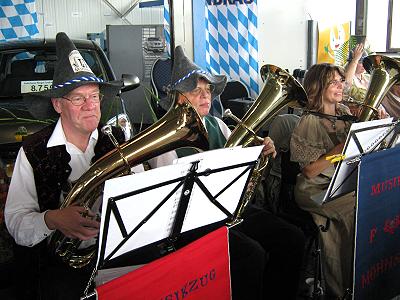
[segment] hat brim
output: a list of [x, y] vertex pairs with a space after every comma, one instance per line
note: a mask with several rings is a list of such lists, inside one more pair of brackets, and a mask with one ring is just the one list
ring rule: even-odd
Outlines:
[[220, 95], [223, 91], [226, 85], [227, 81], [227, 77], [224, 75], [213, 75], [209, 73], [194, 73], [189, 77], [177, 84], [174, 88], [175, 89], [183, 93], [188, 92], [193, 90], [197, 87], [197, 83], [200, 78], [204, 79], [214, 86], [214, 89], [212, 93], [212, 99], [213, 99]]
[[88, 84], [98, 84], [101, 90], [108, 89], [108, 88], [114, 91], [115, 89], [118, 90], [114, 93], [118, 93], [118, 91], [122, 86], [123, 85], [122, 81], [118, 80], [107, 82], [101, 82], [94, 80], [89, 80], [91, 79], [83, 81], [75, 82], [71, 84], [67, 84], [62, 87], [49, 89], [44, 91], [31, 93], [33, 96], [49, 98], [59, 98], [64, 96], [71, 92], [73, 90], [81, 86]]
[[119, 92], [123, 84], [119, 79], [118, 81], [105, 82], [87, 81], [79, 82], [57, 89], [53, 89], [40, 92], [32, 93], [28, 93], [23, 95], [24, 102], [28, 110], [32, 116], [36, 118], [41, 120], [48, 119], [53, 119], [57, 118], [58, 114], [54, 109], [50, 98], [60, 98], [66, 95], [73, 90], [81, 86], [88, 84], [98, 84], [99, 86], [100, 92], [104, 95], [103, 102], [114, 98]]

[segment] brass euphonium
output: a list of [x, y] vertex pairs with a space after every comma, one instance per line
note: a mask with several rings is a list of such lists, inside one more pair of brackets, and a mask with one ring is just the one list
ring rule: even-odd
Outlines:
[[377, 116], [377, 109], [381, 103], [385, 95], [394, 84], [400, 81], [400, 61], [396, 60], [396, 59], [381, 55], [370, 55], [363, 59], [363, 65], [367, 72], [371, 74], [369, 87], [368, 87], [359, 119], [362, 122], [371, 120]]
[[[284, 70], [274, 65], [264, 65], [260, 70], [261, 77], [265, 83], [263, 88], [260, 94], [241, 120], [234, 129], [226, 142], [225, 147], [232, 147], [240, 145], [244, 147], [260, 143], [262, 139], [255, 134], [285, 106], [290, 106], [294, 107], [305, 106], [307, 99], [307, 95], [302, 86], [294, 77]], [[237, 210], [235, 211], [233, 221], [229, 224], [234, 224], [240, 222], [241, 216], [245, 208], [254, 195], [255, 190], [259, 184], [262, 176], [262, 172], [268, 161], [268, 157], [261, 157], [253, 171], [244, 196]]]
[[[83, 206], [89, 211], [101, 194], [104, 183], [107, 179], [129, 174], [131, 167], [140, 164], [149, 159], [180, 147], [192, 147], [204, 150], [208, 150], [208, 139], [207, 134], [200, 117], [194, 108], [189, 103], [179, 104], [175, 101], [170, 110], [158, 121], [134, 137], [132, 140], [128, 141], [109, 152], [93, 164], [77, 181], [63, 202], [60, 208], [64, 208], [73, 205]], [[80, 268], [90, 263], [95, 254], [95, 245], [83, 250], [78, 249], [81, 242], [80, 240], [68, 238], [59, 231], [55, 231], [50, 240], [50, 248], [65, 262], [74, 268]]]

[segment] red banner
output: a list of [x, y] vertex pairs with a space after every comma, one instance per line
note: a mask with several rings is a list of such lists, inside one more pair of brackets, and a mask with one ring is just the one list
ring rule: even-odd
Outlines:
[[139, 269], [104, 284], [96, 288], [99, 300], [129, 300], [133, 299], [140, 300], [144, 299], [155, 300], [178, 300], [182, 299], [197, 300], [212, 299], [227, 300], [231, 299], [228, 245], [228, 232], [225, 226], [197, 240], [173, 253], [144, 266]]

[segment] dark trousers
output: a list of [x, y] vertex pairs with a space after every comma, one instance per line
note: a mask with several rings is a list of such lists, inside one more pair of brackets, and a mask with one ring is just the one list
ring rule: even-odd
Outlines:
[[258, 242], [253, 240], [238, 230], [229, 230], [229, 237], [230, 263], [232, 294], [232, 300], [262, 299], [262, 294], [264, 269], [266, 258], [265, 252]]
[[91, 274], [91, 268], [87, 267], [80, 269], [74, 269], [68, 266], [57, 258], [47, 253], [46, 248], [46, 240], [33, 248], [29, 248], [16, 245], [14, 247], [16, 282], [18, 282], [15, 298], [19, 300], [79, 300], [83, 294]]
[[246, 235], [259, 243], [268, 255], [266, 262], [264, 274], [263, 291], [264, 299], [286, 299], [284, 300], [296, 299], [305, 245], [305, 238], [303, 232], [297, 227], [264, 210], [255, 207], [250, 205], [243, 214], [244, 221], [234, 228], [237, 230], [246, 234]]
[[[41, 300], [79, 300], [81, 296], [83, 296], [87, 284], [90, 278], [91, 271], [85, 268], [81, 269], [75, 269], [59, 264], [51, 264], [42, 269], [40, 290]], [[93, 291], [89, 288], [89, 292]]]

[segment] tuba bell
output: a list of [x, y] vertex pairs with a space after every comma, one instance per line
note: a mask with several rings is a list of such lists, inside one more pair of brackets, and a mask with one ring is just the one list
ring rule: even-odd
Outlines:
[[[137, 135], [131, 140], [124, 143], [111, 151], [102, 157], [91, 166], [77, 181], [64, 200], [60, 208], [64, 208], [73, 205], [83, 206], [87, 210], [91, 209], [101, 194], [104, 183], [108, 179], [125, 175], [130, 174], [130, 168], [152, 158], [164, 153], [180, 147], [192, 147], [204, 150], [208, 150], [208, 137], [200, 117], [194, 108], [188, 103], [179, 104], [175, 100], [175, 103], [167, 113], [158, 121]], [[49, 244], [51, 251], [61, 258], [65, 262], [74, 268], [79, 268], [87, 266], [95, 255], [95, 245], [82, 250], [78, 249], [81, 242], [79, 239], [73, 239], [67, 237], [59, 231], [55, 231], [50, 238]]]
[[377, 114], [377, 109], [381, 103], [385, 95], [394, 84], [400, 81], [400, 61], [396, 60], [396, 59], [381, 55], [370, 55], [363, 59], [363, 65], [367, 72], [371, 74], [369, 87], [368, 87], [359, 119], [362, 122], [371, 120], [375, 118]]
[[[226, 142], [225, 147], [232, 147], [240, 145], [246, 147], [252, 144], [260, 143], [260, 138], [255, 134], [285, 106], [298, 107], [303, 107], [307, 102], [307, 95], [302, 86], [294, 77], [284, 70], [274, 65], [264, 65], [260, 70], [261, 77], [265, 83], [263, 88], [260, 94], [241, 120], [234, 129]], [[252, 198], [255, 190], [261, 179], [262, 175], [262, 171], [268, 162], [268, 158], [261, 158], [254, 169], [252, 174], [244, 196], [238, 208], [234, 214], [233, 220], [230, 224], [238, 223], [245, 208]]]

